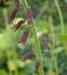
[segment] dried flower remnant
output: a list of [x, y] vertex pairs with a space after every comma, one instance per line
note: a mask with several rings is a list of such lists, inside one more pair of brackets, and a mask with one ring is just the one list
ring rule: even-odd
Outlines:
[[25, 20], [20, 20], [17, 24], [12, 27], [12, 30], [15, 31], [23, 24], [25, 23]]
[[9, 17], [9, 23], [11, 20], [12, 22], [15, 17], [16, 17], [18, 10], [16, 8], [14, 9], [13, 10]]
[[32, 23], [33, 16], [32, 13], [32, 9], [30, 7], [27, 12], [27, 17], [30, 23]]
[[20, 9], [21, 7], [21, 5], [20, 0], [14, 0], [14, 4], [15, 3], [17, 9]]
[[18, 46], [19, 45], [21, 47], [25, 44], [27, 40], [29, 35], [29, 30], [31, 29], [26, 29], [28, 30], [25, 30], [20, 38]]

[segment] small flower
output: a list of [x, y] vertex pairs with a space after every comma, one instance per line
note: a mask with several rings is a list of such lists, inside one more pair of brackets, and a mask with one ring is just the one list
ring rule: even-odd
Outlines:
[[25, 24], [25, 20], [20, 20], [17, 24], [12, 27], [13, 31], [16, 31], [24, 22]]
[[21, 7], [20, 0], [14, 0], [17, 10], [18, 9]]
[[33, 52], [34, 51], [29, 51], [24, 54], [22, 56], [23, 61], [25, 61], [32, 58]]
[[42, 39], [42, 43], [43, 47], [48, 48], [49, 48], [49, 44], [48, 37], [45, 37], [45, 39]]
[[50, 47], [48, 45], [48, 40], [45, 40], [44, 43], [45, 48], [46, 48]]
[[27, 17], [30, 23], [32, 23], [33, 16], [32, 13], [32, 9], [30, 7], [27, 12]]
[[29, 35], [29, 30], [31, 29], [26, 29], [28, 30], [25, 30], [20, 38], [19, 42], [19, 46], [21, 46], [21, 47], [25, 44], [27, 40]]
[[14, 9], [13, 10], [9, 17], [9, 21], [14, 21], [12, 20], [16, 17], [18, 10], [16, 8]]
[[37, 61], [36, 65], [35, 63], [35, 68], [34, 69], [37, 74], [39, 72], [40, 62], [41, 61]]
[[18, 17], [13, 20], [13, 25], [17, 24], [19, 21], [24, 20], [24, 18], [22, 17]]

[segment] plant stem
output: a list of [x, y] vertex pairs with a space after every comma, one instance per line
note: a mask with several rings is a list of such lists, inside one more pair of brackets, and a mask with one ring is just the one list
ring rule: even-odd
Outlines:
[[3, 13], [5, 21], [6, 30], [8, 25], [8, 22], [7, 13], [8, 15], [7, 10], [6, 8], [3, 8]]
[[32, 30], [34, 35], [35, 42], [37, 50], [37, 58], [40, 59], [40, 75], [44, 75], [43, 70], [43, 64], [42, 66], [43, 62], [41, 52], [39, 41], [37, 35], [34, 23], [32, 26]]
[[[58, 11], [59, 17], [60, 18], [61, 30], [61, 31], [63, 35], [65, 31], [64, 30], [64, 22], [62, 13], [59, 5], [58, 0], [54, 0]], [[65, 49], [65, 53], [67, 56], [67, 47], [65, 46], [67, 46], [66, 42], [63, 42], [63, 44]]]
[[58, 0], [54, 0], [57, 8], [60, 20], [61, 26], [61, 31], [64, 35], [64, 22], [62, 13], [59, 5]]
[[52, 17], [53, 16], [49, 15], [49, 26], [51, 34], [52, 44], [52, 49], [53, 47], [52, 51], [53, 50], [55, 45], [54, 44], [55, 39], [53, 38], [55, 38], [54, 29], [53, 22], [52, 21]]
[[29, 7], [26, 0], [21, 0], [21, 2], [24, 8], [24, 9], [26, 13]]
[[51, 13], [51, 4], [52, 3], [48, 2], [48, 10], [49, 16], [48, 17], [49, 29], [51, 33], [51, 36], [48, 37], [52, 39], [51, 40], [52, 43], [50, 48], [51, 52], [51, 58], [49, 68], [49, 72], [53, 72], [53, 63], [54, 63], [56, 71], [56, 74], [58, 75], [58, 70], [57, 72], [58, 69], [56, 56], [58, 55], [54, 55], [52, 52], [54, 51], [55, 45], [55, 35], [54, 30], [53, 21]]
[[[44, 0], [43, 5], [40, 9], [40, 11], [36, 18], [36, 21], [38, 21], [44, 12], [46, 8], [47, 6], [47, 1], [45, 1]], [[46, 7], [45, 6], [46, 3]]]
[[[57, 55], [54, 55], [52, 52], [53, 51], [54, 51], [55, 46], [54, 41], [55, 43], [55, 37], [54, 28], [52, 20], [52, 16], [50, 14], [49, 19], [49, 23], [50, 27], [49, 25], [51, 33], [52, 44], [50, 48], [51, 52], [51, 64], [50, 62], [49, 70], [52, 71], [53, 69], [52, 64], [53, 66], [53, 62], [54, 63], [56, 71], [56, 74], [58, 75], [58, 69], [57, 62], [57, 58], [56, 60]], [[49, 37], [50, 37], [50, 36], [49, 35]]]
[[[39, 41], [37, 35], [36, 29], [35, 28], [35, 24], [33, 20], [32, 25], [32, 30], [34, 37], [37, 50], [37, 57], [40, 61], [40, 74], [38, 75], [44, 75], [43, 68], [43, 66], [42, 63], [43, 65], [41, 52]], [[27, 11], [29, 7], [26, 0], [22, 0], [22, 2], [26, 12], [27, 12]]]

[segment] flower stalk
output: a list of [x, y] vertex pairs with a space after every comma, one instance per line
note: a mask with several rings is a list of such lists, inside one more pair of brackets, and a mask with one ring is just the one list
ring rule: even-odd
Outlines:
[[59, 5], [58, 0], [54, 0], [56, 5], [56, 6], [59, 16], [61, 27], [61, 31], [64, 35], [64, 22], [62, 13]]
[[[35, 24], [33, 20], [32, 21], [32, 30], [34, 37], [37, 50], [37, 57], [40, 61], [40, 71], [39, 75], [44, 75], [43, 69], [43, 65], [41, 64], [43, 64], [41, 52], [39, 41], [37, 35], [36, 29], [35, 28]], [[28, 10], [30, 7], [28, 5], [26, 0], [22, 0], [22, 3], [26, 12], [28, 12]], [[31, 16], [32, 16], [32, 15], [31, 14]]]
[[[61, 32], [64, 36], [65, 35], [64, 26], [64, 21], [61, 9], [59, 5], [58, 0], [54, 0], [56, 5], [57, 10], [59, 15], [61, 28]], [[67, 54], [67, 48], [66, 44], [67, 46], [66, 42], [63, 42], [64, 47], [65, 51], [66, 56]]]
[[49, 38], [51, 38], [51, 41], [52, 43], [50, 48], [51, 52], [51, 57], [49, 67], [49, 72], [53, 72], [53, 62], [55, 66], [56, 67], [54, 67], [56, 71], [56, 74], [58, 75], [58, 70], [57, 59], [57, 55], [52, 53], [54, 51], [55, 45], [55, 35], [54, 28], [53, 21], [51, 13], [51, 4], [52, 3], [48, 2], [48, 12], [49, 14], [48, 19], [49, 29], [51, 33], [51, 37], [49, 34]]

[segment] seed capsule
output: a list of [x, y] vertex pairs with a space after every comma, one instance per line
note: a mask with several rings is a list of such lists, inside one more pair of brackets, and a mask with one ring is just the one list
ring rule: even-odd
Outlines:
[[33, 15], [32, 14], [32, 10], [33, 9], [29, 8], [27, 13], [27, 17], [30, 23], [31, 22], [32, 24]]
[[16, 17], [18, 10], [16, 8], [14, 9], [13, 10], [9, 17], [9, 21], [11, 21]]
[[13, 31], [16, 31], [24, 22], [25, 24], [25, 20], [20, 20], [17, 24], [12, 27]]
[[19, 43], [19, 44], [21, 47], [25, 44], [27, 40], [29, 35], [29, 30], [31, 29], [26, 29], [28, 30], [25, 30], [20, 38]]

